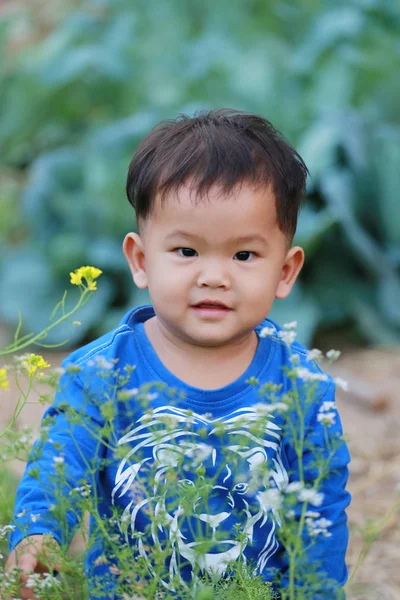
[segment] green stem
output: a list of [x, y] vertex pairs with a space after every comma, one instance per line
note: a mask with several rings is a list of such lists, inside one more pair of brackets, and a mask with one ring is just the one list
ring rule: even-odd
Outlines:
[[[59, 324], [68, 319], [80, 308], [85, 305], [90, 298], [91, 291], [85, 288], [76, 306], [67, 313], [63, 314], [60, 318], [40, 332], [36, 335], [28, 334], [19, 340], [19, 343], [15, 342], [6, 347], [2, 350], [0, 350], [0, 356], [3, 356], [18, 352], [30, 345], [35, 343], [39, 340], [44, 339], [50, 331], [59, 325]], [[28, 337], [32, 335], [34, 337]]]
[[367, 532], [364, 536], [364, 543], [357, 560], [357, 562], [348, 580], [348, 585], [354, 579], [360, 567], [367, 555], [373, 542], [374, 542], [379, 535], [386, 527], [390, 522], [394, 514], [398, 512], [400, 508], [400, 503], [398, 502], [388, 509], [382, 519], [376, 523], [371, 531]]

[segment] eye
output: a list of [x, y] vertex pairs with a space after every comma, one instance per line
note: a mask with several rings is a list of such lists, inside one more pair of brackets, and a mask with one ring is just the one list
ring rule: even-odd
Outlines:
[[246, 483], [239, 483], [235, 485], [232, 491], [240, 494], [244, 494], [247, 492], [249, 485]]
[[237, 259], [238, 260], [242, 262], [249, 261], [247, 260], [251, 257], [250, 255], [256, 256], [255, 255], [255, 253], [251, 251], [239, 251], [235, 256]]
[[176, 248], [175, 251], [177, 251], [181, 256], [189, 258], [194, 256], [197, 254], [196, 251], [190, 248]]

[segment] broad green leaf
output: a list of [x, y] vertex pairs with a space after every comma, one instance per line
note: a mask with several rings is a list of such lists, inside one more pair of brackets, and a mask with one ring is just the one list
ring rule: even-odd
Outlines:
[[321, 184], [322, 190], [328, 202], [330, 208], [341, 224], [346, 235], [348, 245], [352, 247], [365, 269], [378, 276], [383, 272], [388, 275], [393, 273], [393, 267], [378, 243], [373, 238], [355, 219], [353, 206], [354, 202], [354, 181], [351, 173], [343, 169], [331, 169], [325, 176]]
[[398, 347], [400, 339], [400, 329], [395, 329], [386, 322], [378, 309], [372, 303], [358, 297], [351, 298], [351, 309], [353, 318], [359, 326], [365, 338], [372, 345], [384, 347]]
[[292, 290], [291, 294], [285, 300], [275, 300], [272, 308], [268, 316], [280, 325], [296, 320], [298, 324], [296, 340], [308, 348], [312, 342], [312, 340], [322, 316], [321, 310], [316, 299], [312, 298], [306, 291], [302, 289], [301, 285], [298, 281]]
[[385, 275], [382, 274], [382, 276], [378, 283], [377, 290], [377, 297], [379, 310], [388, 322], [400, 328], [400, 279], [395, 272]]
[[378, 180], [377, 185], [378, 196], [376, 204], [377, 212], [380, 218], [380, 227], [388, 244], [395, 244], [400, 245], [400, 162], [400, 127], [384, 126], [378, 134], [377, 149], [375, 156], [376, 171]]
[[330, 231], [337, 221], [334, 215], [328, 209], [318, 212], [314, 211], [306, 203], [300, 212], [296, 234], [293, 241], [293, 245], [300, 245], [304, 250], [306, 255], [306, 259], [314, 254], [322, 243], [328, 231]]

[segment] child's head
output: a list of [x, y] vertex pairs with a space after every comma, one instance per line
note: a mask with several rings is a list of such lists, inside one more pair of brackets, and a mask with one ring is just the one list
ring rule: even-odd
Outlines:
[[[268, 121], [259, 116], [232, 110], [218, 110], [192, 117], [182, 116], [175, 120], [162, 122], [150, 132], [139, 147], [130, 165], [127, 182], [127, 197], [135, 208], [140, 235], [131, 232], [125, 239], [123, 248], [138, 288], [148, 288], [158, 318], [171, 332], [193, 343], [205, 345], [218, 345], [237, 340], [266, 317], [275, 298], [285, 298], [289, 293], [305, 260], [303, 250], [298, 247], [290, 248], [295, 232], [306, 181], [307, 168], [299, 155]], [[231, 309], [221, 314], [209, 313], [192, 307], [205, 299], [225, 303]]]

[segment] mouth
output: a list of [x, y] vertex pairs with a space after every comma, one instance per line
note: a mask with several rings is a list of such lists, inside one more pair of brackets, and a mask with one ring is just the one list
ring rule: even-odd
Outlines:
[[212, 300], [204, 300], [192, 306], [194, 308], [200, 309], [219, 310], [231, 310], [231, 308], [221, 302]]
[[220, 302], [211, 300], [205, 300], [196, 304], [191, 307], [197, 317], [203, 320], [214, 320], [212, 321], [223, 319], [232, 309], [224, 304]]

